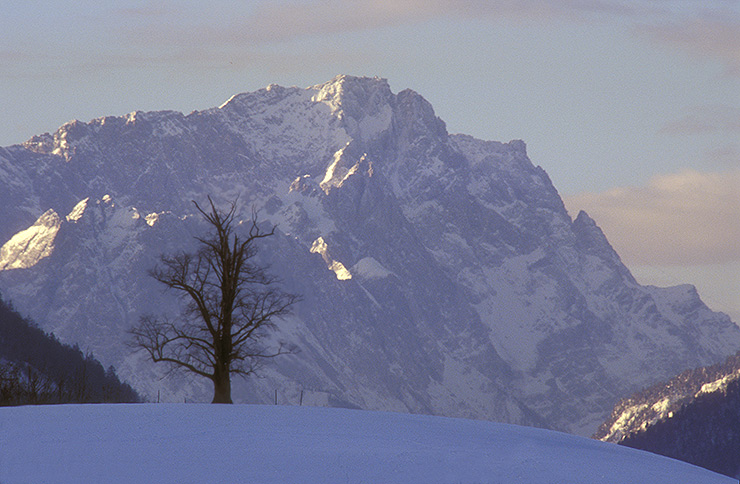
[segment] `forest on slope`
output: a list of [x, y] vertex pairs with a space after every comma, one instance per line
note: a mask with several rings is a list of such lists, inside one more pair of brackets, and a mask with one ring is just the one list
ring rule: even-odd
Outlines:
[[119, 380], [113, 367], [106, 369], [90, 354], [85, 355], [78, 347], [63, 344], [53, 335], [47, 334], [17, 312], [0, 297], [0, 406], [32, 404], [81, 403], [140, 403], [141, 398], [131, 386]]
[[740, 477], [740, 364], [740, 352], [715, 365], [688, 370], [665, 382], [654, 385], [623, 400], [616, 406], [611, 418], [601, 426], [595, 437], [607, 441], [681, 460], [732, 477]]

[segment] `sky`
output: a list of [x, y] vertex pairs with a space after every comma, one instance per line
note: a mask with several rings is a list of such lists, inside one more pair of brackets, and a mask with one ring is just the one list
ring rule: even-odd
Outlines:
[[325, 82], [339, 74], [386, 77], [394, 93], [410, 87], [429, 100], [451, 133], [466, 133], [484, 140], [525, 140], [531, 160], [547, 171], [573, 217], [583, 209], [595, 219], [639, 282], [663, 286], [694, 283], [707, 304], [740, 322], [740, 0], [293, 0], [249, 1], [155, 0], [105, 2], [86, 0], [0, 0], [0, 147], [19, 143], [74, 119], [86, 121], [105, 115], [122, 115], [135, 110], [175, 110], [187, 113], [220, 105], [234, 94], [275, 84], [304, 87]]

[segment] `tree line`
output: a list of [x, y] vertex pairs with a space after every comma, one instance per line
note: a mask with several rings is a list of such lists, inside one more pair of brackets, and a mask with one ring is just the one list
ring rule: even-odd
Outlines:
[[134, 403], [143, 400], [133, 388], [119, 380], [113, 367], [106, 369], [90, 354], [83, 354], [79, 347], [63, 344], [53, 335], [47, 334], [30, 321], [19, 314], [0, 297], [0, 406], [34, 404], [77, 403]]

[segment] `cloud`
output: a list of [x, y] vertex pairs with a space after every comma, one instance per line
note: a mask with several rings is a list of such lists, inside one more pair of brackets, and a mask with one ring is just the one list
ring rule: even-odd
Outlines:
[[573, 214], [580, 209], [588, 212], [597, 222], [627, 264], [662, 265], [719, 264], [740, 260], [740, 170], [721, 173], [702, 173], [690, 171], [656, 177], [647, 186], [619, 188], [600, 193], [586, 193], [564, 197], [566, 205]]
[[707, 152], [706, 156], [706, 160], [715, 166], [718, 166], [734, 168], [740, 168], [740, 145], [736, 144], [726, 144], [726, 145], [718, 147]]
[[[250, 45], [291, 40], [313, 36], [361, 31], [422, 22], [430, 19], [451, 17], [496, 20], [548, 20], [556, 18], [581, 21], [602, 16], [645, 16], [647, 9], [633, 6], [620, 0], [513, 0], [315, 0], [311, 1], [287, 1], [259, 2], [253, 8], [214, 19], [212, 15], [204, 15], [200, 25], [190, 25], [185, 28], [156, 25], [142, 25], [139, 29], [127, 30], [130, 39], [145, 43], [181, 43], [206, 42], [215, 45]], [[165, 9], [159, 7], [131, 10], [142, 17], [150, 10], [160, 13]]]
[[656, 42], [687, 53], [701, 59], [714, 59], [724, 64], [729, 74], [740, 75], [740, 14], [731, 1], [706, 2], [702, 1], [690, 2], [675, 0], [648, 0], [640, 3], [622, 0], [376, 0], [330, 0], [302, 2], [275, 2], [262, 5], [251, 15], [225, 27], [220, 25], [208, 34], [216, 38], [257, 42], [294, 39], [306, 36], [350, 32], [414, 23], [431, 19], [453, 17], [493, 21], [540, 21], [563, 20], [577, 22], [611, 21], [619, 20], [635, 26], [636, 30]]
[[[18, 38], [15, 43], [32, 59], [54, 45], [59, 57], [72, 64], [129, 66], [140, 60], [143, 66], [172, 65], [210, 68], [227, 64], [234, 59], [253, 58], [281, 43], [320, 39], [327, 35], [357, 32], [402, 26], [443, 18], [484, 20], [493, 24], [500, 21], [546, 22], [554, 20], [588, 22], [619, 19], [634, 23], [646, 19], [656, 20], [657, 27], [664, 24], [656, 19], [673, 18], [666, 6], [677, 2], [673, 0], [647, 0], [638, 3], [626, 0], [300, 0], [265, 0], [249, 2], [216, 2], [206, 3], [193, 1], [149, 0], [130, 6], [100, 7], [93, 13], [95, 21], [84, 21], [79, 18], [63, 18], [54, 25], [66, 25], [66, 34], [57, 38], [44, 31], [34, 32], [27, 38]], [[346, 50], [340, 45], [331, 45], [337, 53]], [[11, 64], [24, 63], [14, 58]], [[21, 64], [15, 70], [26, 70]]]
[[727, 10], [725, 15], [714, 13], [702, 17], [639, 27], [638, 31], [659, 43], [685, 52], [694, 57], [702, 60], [713, 59], [723, 64], [727, 74], [735, 76], [740, 75], [740, 15], [737, 11]]
[[125, 17], [129, 17], [138, 19], [143, 18], [149, 19], [154, 18], [174, 17], [177, 11], [174, 7], [174, 5], [168, 5], [162, 2], [155, 2], [150, 4], [135, 6], [137, 7], [124, 7], [116, 8], [115, 11], [118, 15]]
[[699, 106], [692, 109], [692, 112], [680, 119], [668, 123], [659, 131], [664, 134], [677, 135], [684, 135], [703, 134], [721, 132], [740, 133], [740, 107], [720, 105], [713, 105], [711, 106]]
[[194, 38], [218, 44], [252, 44], [291, 40], [308, 36], [331, 34], [366, 30], [407, 23], [422, 21], [446, 13], [448, 1], [442, 0], [399, 0], [395, 1], [387, 0], [371, 1], [359, 0], [292, 2], [263, 2], [247, 12], [236, 13], [218, 21], [210, 20], [198, 26], [184, 30], [174, 30], [169, 33], [175, 37], [182, 38], [195, 33]]
[[467, 15], [477, 18], [482, 14], [487, 14], [496, 18], [543, 19], [561, 18], [579, 21], [607, 16], [632, 17], [659, 12], [657, 10], [648, 6], [617, 0], [535, 0], [524, 2], [517, 0], [503, 0], [491, 1], [479, 0], [462, 2], [462, 10], [458, 2], [451, 1], [447, 2], [451, 9], [459, 12], [462, 11]]
[[693, 7], [687, 9], [685, 0], [645, 0], [638, 2], [627, 0], [381, 0], [323, 0], [287, 1], [261, 2], [247, 15], [237, 19], [235, 23], [225, 29], [227, 36], [234, 25], [251, 28], [242, 34], [254, 39], [269, 40], [295, 38], [307, 35], [356, 31], [423, 21], [433, 18], [452, 17], [494, 21], [501, 20], [564, 20], [582, 22], [601, 20], [625, 19], [634, 24], [652, 22], [656, 35], [663, 30], [668, 36], [672, 26], [689, 16], [700, 12], [707, 17], [717, 16], [723, 19], [739, 19], [737, 14], [726, 14], [733, 0], [720, 0], [713, 6], [703, 1], [696, 1]]
[[0, 50], [0, 61], [5, 62], [19, 62], [23, 61], [28, 58], [23, 51], [17, 50], [3, 49], [5, 50]]
[[[405, 26], [436, 19], [472, 19], [486, 21], [493, 26], [498, 22], [622, 22], [628, 25], [643, 25], [640, 31], [655, 41], [698, 53], [708, 50], [725, 58], [735, 59], [740, 51], [736, 46], [738, 15], [719, 16], [720, 7], [728, 9], [729, 2], [718, 0], [708, 5], [720, 5], [702, 17], [706, 24], [693, 23], [689, 32], [682, 32], [687, 18], [685, 4], [706, 7], [706, 2], [679, 0], [529, 0], [266, 0], [247, 2], [209, 2], [162, 0], [137, 1], [133, 6], [101, 6], [88, 15], [94, 15], [94, 21], [62, 16], [54, 25], [61, 25], [64, 34], [57, 37], [43, 30], [20, 36], [13, 42], [27, 54], [26, 61], [15, 58], [6, 61], [13, 73], [28, 71], [23, 64], [45, 52], [54, 51], [60, 60], [53, 62], [63, 70], [73, 70], [60, 62], [83, 67], [103, 65], [113, 68], [141, 63], [143, 67], [167, 65], [189, 68], [210, 68], [233, 64], [253, 65], [251, 60], [274, 48], [269, 64], [284, 63], [284, 42], [321, 41], [323, 36]], [[331, 47], [334, 51], [346, 56], [350, 48], [334, 42]], [[717, 32], [710, 21], [726, 27]]]
[[584, 23], [616, 21], [635, 26], [639, 32], [656, 42], [686, 51], [703, 58], [709, 56], [718, 58], [729, 65], [728, 71], [740, 70], [740, 42], [737, 38], [740, 16], [720, 0], [713, 3], [672, 0], [646, 0], [639, 2], [624, 0], [319, 0], [286, 0], [249, 2], [244, 4], [204, 3], [188, 2], [184, 8], [174, 8], [172, 3], [159, 0], [136, 8], [120, 10], [126, 20], [117, 32], [121, 45], [135, 46], [148, 52], [178, 56], [188, 63], [188, 51], [193, 53], [192, 64], [199, 64], [210, 56], [220, 56], [224, 50], [261, 49], [272, 44], [332, 35], [403, 26], [443, 18], [470, 19], [498, 22], [539, 22], [562, 21]]

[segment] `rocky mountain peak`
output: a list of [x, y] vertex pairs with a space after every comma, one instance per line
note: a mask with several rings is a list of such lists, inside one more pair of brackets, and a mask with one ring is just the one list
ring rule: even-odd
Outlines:
[[362, 117], [375, 114], [385, 104], [389, 104], [394, 96], [386, 79], [363, 77], [357, 77], [345, 75], [340, 75], [325, 83], [316, 85], [309, 89], [316, 91], [312, 98], [313, 101], [326, 103], [332, 107], [333, 111], [342, 110], [349, 115]]
[[407, 89], [398, 93], [397, 97], [398, 111], [396, 126], [400, 131], [401, 137], [405, 139], [412, 139], [429, 134], [436, 137], [447, 137], [446, 123], [437, 117], [431, 104], [423, 97], [411, 89]]
[[576, 236], [576, 242], [577, 246], [586, 253], [612, 261], [613, 263], [621, 265], [621, 261], [618, 255], [609, 242], [601, 229], [596, 223], [585, 211], [581, 210], [573, 222], [573, 230]]
[[585, 211], [581, 210], [573, 221], [573, 231], [576, 235], [576, 242], [580, 248], [593, 254], [603, 256], [606, 254], [617, 255], [601, 229], [591, 217]]
[[316, 92], [310, 100], [328, 105], [333, 116], [340, 120], [350, 137], [358, 141], [371, 141], [390, 128], [395, 98], [386, 79], [341, 75], [326, 83], [309, 88]]

